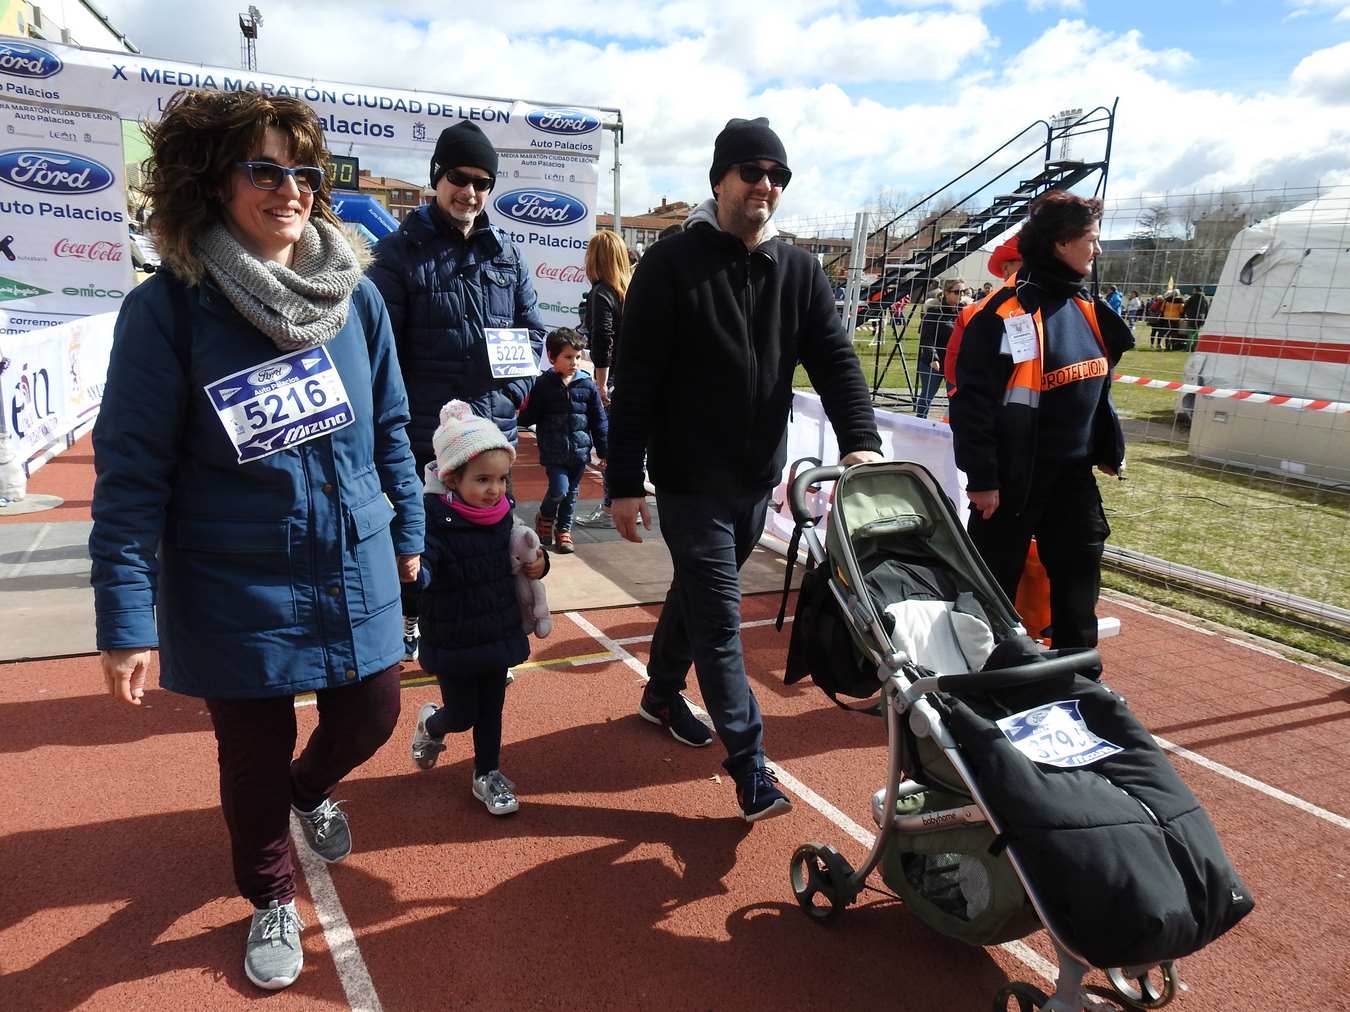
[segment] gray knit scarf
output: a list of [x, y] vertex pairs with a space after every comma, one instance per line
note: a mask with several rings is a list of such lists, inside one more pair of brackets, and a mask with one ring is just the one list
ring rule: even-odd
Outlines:
[[318, 346], [330, 340], [346, 323], [351, 293], [363, 275], [356, 257], [341, 231], [326, 221], [310, 219], [296, 243], [291, 268], [261, 260], [246, 250], [221, 222], [193, 241], [193, 250], [232, 305], [250, 322], [272, 339], [277, 348], [283, 352]]

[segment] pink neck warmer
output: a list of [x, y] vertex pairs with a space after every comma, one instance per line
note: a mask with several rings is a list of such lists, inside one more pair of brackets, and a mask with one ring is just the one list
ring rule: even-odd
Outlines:
[[477, 507], [469, 505], [457, 497], [450, 495], [440, 495], [442, 502], [472, 523], [482, 526], [489, 526], [495, 524], [508, 514], [510, 507], [510, 501], [504, 496], [492, 507]]

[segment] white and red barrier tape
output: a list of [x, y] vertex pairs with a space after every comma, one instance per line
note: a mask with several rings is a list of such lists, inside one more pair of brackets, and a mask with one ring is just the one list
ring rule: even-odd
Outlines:
[[1137, 385], [1153, 389], [1162, 389], [1183, 394], [1198, 394], [1221, 399], [1243, 400], [1253, 403], [1262, 403], [1327, 414], [1341, 414], [1350, 413], [1350, 402], [1344, 402], [1321, 399], [1312, 399], [1260, 393], [1252, 391], [1220, 388], [1118, 374], [1113, 376], [1113, 382]]

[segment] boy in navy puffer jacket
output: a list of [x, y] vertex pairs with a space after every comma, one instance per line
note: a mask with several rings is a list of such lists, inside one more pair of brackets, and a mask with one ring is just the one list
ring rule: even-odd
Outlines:
[[603, 468], [607, 454], [607, 418], [598, 389], [589, 373], [578, 370], [578, 360], [587, 343], [583, 337], [569, 328], [559, 328], [546, 336], [546, 349], [553, 368], [537, 377], [517, 419], [520, 426], [535, 425], [539, 454], [549, 479], [549, 489], [540, 506], [535, 528], [542, 544], [555, 543], [559, 553], [570, 553], [574, 550], [571, 530], [580, 481], [593, 447]]

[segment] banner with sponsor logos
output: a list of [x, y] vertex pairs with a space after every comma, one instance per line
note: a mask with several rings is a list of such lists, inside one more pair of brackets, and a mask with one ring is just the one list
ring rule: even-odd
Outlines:
[[24, 334], [0, 334], [0, 428], [16, 441], [20, 460], [27, 460], [94, 417], [101, 403], [111, 349], [115, 313], [103, 313]]
[[586, 281], [560, 281], [564, 266], [578, 269], [584, 264], [584, 240], [594, 233], [599, 160], [604, 125], [616, 115], [599, 110], [364, 86], [153, 59], [136, 54], [103, 51], [0, 36], [0, 97], [109, 109], [123, 119], [156, 121], [169, 97], [180, 88], [256, 92], [300, 98], [317, 110], [331, 148], [347, 142], [416, 152], [428, 161], [441, 130], [463, 119], [478, 124], [503, 156], [500, 171], [513, 170], [510, 180], [500, 179], [488, 216], [504, 229], [527, 236], [520, 244], [530, 266], [544, 262], [555, 277], [535, 275], [543, 319], [551, 325], [577, 324], [576, 309]]
[[121, 122], [110, 112], [0, 99], [0, 331], [11, 333], [117, 309], [134, 280], [128, 251]]

